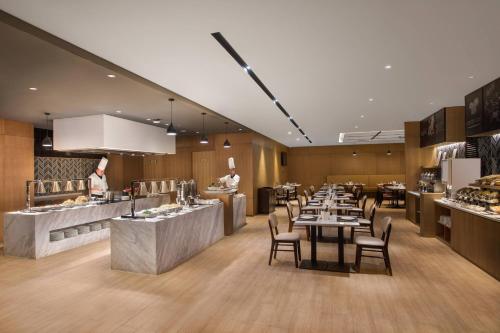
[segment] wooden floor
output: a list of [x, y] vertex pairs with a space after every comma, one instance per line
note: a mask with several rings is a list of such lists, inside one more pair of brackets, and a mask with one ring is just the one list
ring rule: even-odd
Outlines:
[[[176, 269], [160, 276], [150, 276], [109, 270], [110, 249], [108, 240], [37, 261], [0, 256], [0, 332], [353, 332], [500, 332], [500, 283], [437, 240], [418, 237], [416, 226], [404, 219], [402, 210], [381, 209], [377, 217], [377, 224], [383, 216], [389, 214], [395, 218], [390, 250], [394, 276], [383, 275], [383, 261], [367, 258], [361, 274], [337, 274], [294, 269], [292, 253], [279, 253], [272, 266], [266, 265], [271, 241], [265, 215], [249, 218], [247, 226], [231, 237], [227, 237]], [[319, 244], [318, 259], [336, 259], [336, 244]], [[302, 241], [303, 257], [309, 258], [309, 242]], [[347, 245], [346, 257], [353, 262], [354, 246]], [[285, 210], [279, 209], [280, 220], [285, 222]]]

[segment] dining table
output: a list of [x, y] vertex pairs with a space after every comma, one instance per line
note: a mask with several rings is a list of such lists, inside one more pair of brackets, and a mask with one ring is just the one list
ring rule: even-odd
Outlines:
[[[344, 227], [355, 227], [360, 225], [360, 220], [364, 220], [363, 219], [351, 216], [345, 216], [325, 214], [317, 215], [308, 215], [304, 214], [299, 216], [294, 225], [302, 226], [306, 226], [310, 227], [311, 259], [302, 259], [299, 268], [305, 269], [349, 273], [354, 271], [353, 263], [345, 263], [344, 248], [345, 244], [344, 231]], [[320, 227], [330, 227], [337, 228], [338, 232], [338, 254], [337, 261], [318, 260], [317, 255], [317, 243], [318, 239], [317, 234], [317, 229]]]
[[402, 184], [397, 184], [395, 185], [388, 185], [384, 186], [384, 188], [392, 192], [392, 197], [394, 198], [395, 196], [395, 204], [393, 199], [393, 205], [392, 206], [395, 208], [401, 208], [401, 206], [399, 204], [399, 195], [400, 191], [406, 191], [406, 186]]

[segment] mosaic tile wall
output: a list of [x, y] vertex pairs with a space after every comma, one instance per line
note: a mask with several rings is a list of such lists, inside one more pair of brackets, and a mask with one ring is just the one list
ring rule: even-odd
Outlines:
[[65, 179], [86, 178], [95, 170], [100, 160], [101, 159], [73, 158], [49, 157], [45, 157], [35, 156], [35, 179], [49, 180], [52, 179]]

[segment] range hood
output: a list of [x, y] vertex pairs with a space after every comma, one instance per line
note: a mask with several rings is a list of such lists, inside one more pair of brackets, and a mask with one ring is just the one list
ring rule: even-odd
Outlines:
[[88, 152], [103, 153], [111, 152], [157, 154], [175, 154], [175, 136], [168, 136], [163, 128], [102, 114], [89, 116], [59, 119], [54, 119], [53, 125], [54, 139], [54, 150], [60, 151], [77, 152]]

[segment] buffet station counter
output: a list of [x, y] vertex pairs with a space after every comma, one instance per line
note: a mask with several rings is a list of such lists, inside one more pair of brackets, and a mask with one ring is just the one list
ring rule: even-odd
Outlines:
[[480, 206], [465, 204], [456, 200], [442, 199], [435, 200], [435, 222], [436, 236], [447, 244], [454, 250], [496, 278], [500, 280], [500, 212], [496, 212], [489, 210], [479, 208]]
[[[81, 198], [70, 203], [37, 207], [32, 207], [26, 210], [6, 213], [4, 217], [4, 251], [5, 255], [31, 258], [36, 259], [44, 257], [91, 243], [109, 238], [109, 219], [130, 213], [132, 201], [117, 201], [113, 202], [91, 201]], [[161, 194], [149, 197], [135, 199], [136, 210], [141, 210], [162, 205], [170, 202], [170, 196]]]
[[204, 193], [204, 198], [214, 199], [218, 199], [224, 203], [224, 235], [230, 235], [240, 228], [246, 225], [246, 194], [237, 193], [237, 189], [217, 188], [209, 188]]
[[174, 205], [169, 205], [145, 211], [138, 211], [134, 219], [121, 217], [111, 220], [111, 269], [148, 274], [160, 274], [170, 270], [181, 263], [187, 260], [224, 237], [224, 206], [219, 200], [214, 200], [209, 204], [196, 204], [182, 207], [178, 206], [171, 209]]

